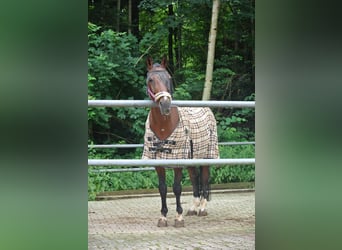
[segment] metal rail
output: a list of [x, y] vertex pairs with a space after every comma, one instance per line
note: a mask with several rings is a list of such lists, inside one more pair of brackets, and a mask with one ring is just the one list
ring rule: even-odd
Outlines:
[[149, 171], [153, 171], [156, 169], [153, 167], [144, 167], [142, 168], [120, 168], [104, 169], [92, 169], [89, 171], [95, 173], [112, 172], [116, 172], [114, 173], [121, 172], [132, 172]]
[[[200, 101], [186, 100], [188, 101], [182, 100], [172, 100], [172, 106], [185, 107], [211, 107], [234, 108], [255, 108], [255, 101]], [[88, 106], [91, 107], [151, 107], [157, 105], [153, 101], [149, 100], [88, 100]]]
[[[142, 147], [145, 145], [143, 144], [92, 144], [87, 146], [89, 147], [87, 148], [137, 148]], [[227, 146], [244, 145], [248, 145], [255, 144], [255, 142], [220, 142], [219, 145], [223, 146]]]
[[91, 144], [93, 145], [88, 145], [88, 148], [136, 148], [143, 147], [144, 144]]
[[255, 164], [255, 158], [247, 158], [243, 159], [162, 159], [144, 160], [116, 159], [88, 159], [88, 165], [91, 166], [166, 166], [171, 168], [191, 166], [210, 165], [246, 165]]

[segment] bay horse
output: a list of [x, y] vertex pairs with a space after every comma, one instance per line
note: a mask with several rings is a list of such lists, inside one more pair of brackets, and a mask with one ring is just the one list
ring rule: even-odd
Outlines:
[[[145, 125], [143, 159], [190, 159], [219, 158], [217, 135], [216, 121], [212, 111], [208, 108], [180, 107], [171, 106], [173, 90], [172, 81], [171, 77], [167, 70], [167, 61], [165, 56], [160, 63], [153, 64], [153, 59], [149, 56], [146, 61], [148, 70], [146, 82], [147, 86], [147, 92], [151, 100], [158, 104], [150, 109]], [[209, 199], [210, 186], [209, 188], [209, 176], [210, 178], [209, 166], [203, 166], [199, 167], [187, 167], [192, 185], [194, 199], [192, 205], [186, 215], [197, 215], [197, 208], [199, 209], [198, 216], [207, 216], [206, 204]], [[168, 210], [166, 201], [167, 189], [165, 174], [165, 167], [155, 166], [159, 181], [159, 191], [161, 198], [161, 216], [156, 226], [163, 227], [167, 226], [167, 217]], [[177, 211], [174, 227], [184, 227], [184, 219], [182, 215], [183, 211], [180, 199], [182, 188], [181, 184], [182, 178], [182, 168], [177, 168], [174, 169], [174, 176], [173, 191], [176, 197], [176, 213]]]

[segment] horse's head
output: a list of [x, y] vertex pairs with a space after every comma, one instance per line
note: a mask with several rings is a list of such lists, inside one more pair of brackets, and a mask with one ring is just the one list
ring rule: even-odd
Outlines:
[[161, 115], [169, 115], [170, 113], [173, 89], [171, 76], [166, 69], [167, 62], [165, 57], [162, 59], [161, 64], [155, 63], [154, 65], [152, 58], [148, 56], [147, 61], [147, 68], [148, 70], [146, 84], [147, 82], [147, 92], [150, 97], [152, 101], [159, 104]]

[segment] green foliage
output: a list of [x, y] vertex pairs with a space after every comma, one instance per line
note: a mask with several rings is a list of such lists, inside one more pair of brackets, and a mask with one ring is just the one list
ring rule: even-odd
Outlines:
[[[247, 141], [254, 140], [254, 131], [250, 131], [250, 130], [243, 126], [243, 124], [247, 122], [247, 121], [246, 117], [250, 114], [246, 111], [235, 111], [231, 117], [226, 117], [219, 115], [218, 114], [216, 118], [218, 123], [217, 132], [218, 130], [218, 138], [220, 138], [220, 141]], [[247, 113], [247, 115], [244, 114]]]
[[[226, 166], [211, 168], [211, 183], [220, 183], [241, 182], [250, 182], [255, 181], [255, 165], [246, 165], [242, 166], [236, 165], [232, 165], [230, 166]], [[255, 158], [255, 149], [254, 145], [236, 145], [234, 146], [220, 146], [220, 158]]]
[[184, 84], [180, 86], [175, 88], [174, 95], [173, 93], [173, 98], [177, 100], [191, 100], [192, 98], [191, 93], [189, 89], [189, 86], [185, 84]]
[[[99, 99], [118, 99], [131, 97], [135, 95], [142, 96], [143, 93], [141, 89], [143, 80], [142, 75], [142, 68], [136, 64], [139, 56], [137, 39], [132, 35], [124, 33], [118, 33], [111, 30], [107, 30], [101, 31], [101, 27], [98, 27], [94, 24], [88, 23], [88, 74], [94, 79], [96, 79], [96, 84], [88, 85], [88, 91], [90, 95]], [[131, 91], [125, 91], [126, 88]]]
[[172, 4], [172, 1], [170, 0], [141, 0], [139, 6], [140, 9], [143, 10], [147, 10], [152, 12], [156, 12], [162, 10], [160, 9], [165, 9], [170, 4]]
[[[180, 96], [180, 98], [176, 99], [187, 100], [190, 95], [192, 100], [201, 100], [205, 77], [204, 71], [203, 73], [199, 73], [193, 70], [183, 70], [179, 73], [185, 76], [185, 81], [177, 86], [176, 89], [183, 90], [187, 92], [187, 94], [185, 95]], [[186, 97], [184, 99], [181, 97]]]
[[[94, 200], [97, 193], [105, 191], [130, 190], [141, 189], [158, 188], [158, 179], [157, 175], [155, 171], [133, 172], [106, 173], [100, 173], [92, 172], [93, 168], [89, 168], [88, 175], [88, 200]], [[173, 183], [173, 171], [169, 169], [166, 173], [166, 181], [169, 187], [171, 187]]]
[[133, 134], [140, 138], [144, 135], [145, 127], [145, 122], [149, 111], [148, 109], [140, 108], [124, 108], [126, 109], [120, 108], [113, 108], [116, 112], [117, 119], [118, 118], [126, 121], [126, 129], [127, 129]]
[[[88, 124], [90, 128], [94, 123], [104, 128], [109, 128], [108, 122], [110, 117], [110, 116], [106, 109], [102, 107], [100, 108], [89, 108], [88, 106]], [[93, 81], [96, 81], [96, 78], [92, 76], [88, 73], [88, 90], [92, 88], [94, 85]], [[88, 95], [88, 100], [92, 100], [96, 99], [94, 96]]]
[[[134, 36], [124, 33], [118, 33], [109, 29], [104, 30], [92, 23], [88, 23], [88, 99], [132, 99], [136, 98], [141, 99], [145, 96], [143, 72], [142, 64], [138, 64], [139, 60], [139, 46], [137, 40]], [[146, 119], [147, 111], [143, 110], [133, 109], [124, 111], [117, 108], [88, 108], [88, 123], [89, 137], [97, 142], [104, 143], [116, 141], [122, 139], [122, 134], [123, 128], [129, 128], [124, 136], [135, 138], [142, 135], [144, 127], [143, 119]]]

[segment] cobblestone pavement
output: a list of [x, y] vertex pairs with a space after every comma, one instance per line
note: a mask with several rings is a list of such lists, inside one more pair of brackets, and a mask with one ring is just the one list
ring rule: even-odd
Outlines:
[[[157, 227], [157, 222], [160, 216], [160, 212], [161, 202], [159, 196], [123, 199], [119, 199], [107, 201], [92, 201], [88, 202], [88, 249], [192, 249], [255, 249], [255, 192], [230, 192], [212, 193], [211, 200], [207, 205], [208, 211], [208, 216], [203, 217], [193, 216], [184, 216], [185, 222], [185, 228], [176, 228], [173, 226], [176, 213], [175, 198], [171, 197], [167, 198], [168, 207], [169, 211], [168, 216], [168, 227], [164, 228]], [[193, 200], [192, 195], [181, 195], [182, 205], [185, 215]]]

